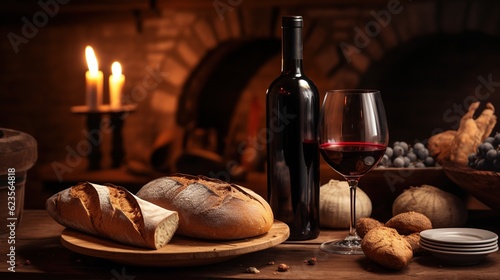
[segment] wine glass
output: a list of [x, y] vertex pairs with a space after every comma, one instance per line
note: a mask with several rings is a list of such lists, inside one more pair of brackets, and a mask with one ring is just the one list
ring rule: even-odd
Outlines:
[[327, 90], [320, 112], [318, 131], [318, 136], [320, 152], [327, 163], [345, 178], [349, 185], [350, 191], [350, 227], [348, 236], [342, 240], [334, 240], [323, 243], [320, 248], [325, 251], [332, 253], [347, 254], [363, 254], [361, 247], [361, 238], [357, 235], [355, 225], [356, 220], [355, 201], [356, 189], [360, 178], [374, 167], [384, 155], [389, 139], [385, 112], [380, 92], [376, 90], [355, 89]]

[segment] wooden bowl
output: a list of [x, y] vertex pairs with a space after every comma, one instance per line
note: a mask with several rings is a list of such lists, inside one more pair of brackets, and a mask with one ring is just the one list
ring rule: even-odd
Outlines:
[[[395, 199], [405, 190], [412, 186], [431, 185], [453, 194], [463, 200], [465, 199], [466, 192], [458, 186], [446, 176], [442, 167], [412, 168], [385, 168], [377, 167], [366, 174], [361, 178], [358, 186], [368, 195], [372, 202], [372, 217], [382, 221], [386, 221], [392, 217], [392, 205]], [[322, 166], [321, 171], [321, 184], [327, 183], [329, 178], [340, 180], [345, 180], [328, 166]]]
[[467, 166], [460, 165], [453, 163], [448, 163], [444, 165], [444, 171], [449, 178], [467, 192], [492, 209], [499, 213], [500, 213], [500, 173], [491, 171], [482, 171], [473, 169]]

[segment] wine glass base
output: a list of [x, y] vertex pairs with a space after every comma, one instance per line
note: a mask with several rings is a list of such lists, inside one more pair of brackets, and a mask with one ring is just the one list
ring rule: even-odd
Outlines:
[[345, 239], [343, 240], [336, 240], [330, 241], [323, 243], [320, 245], [320, 249], [326, 252], [339, 254], [354, 255], [363, 255], [364, 253], [361, 248], [361, 241], [356, 239], [352, 240]]

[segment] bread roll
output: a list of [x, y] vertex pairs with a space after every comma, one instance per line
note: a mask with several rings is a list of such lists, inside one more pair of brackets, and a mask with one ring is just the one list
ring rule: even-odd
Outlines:
[[385, 267], [396, 270], [399, 270], [407, 266], [413, 255], [412, 246], [394, 229], [386, 227], [377, 227], [367, 232], [361, 243], [362, 250], [367, 258]]
[[366, 217], [362, 218], [359, 218], [356, 223], [356, 231], [359, 237], [362, 238], [372, 229], [377, 227], [381, 227], [385, 225], [384, 224], [377, 220], [372, 218]]
[[396, 229], [400, 235], [407, 235], [429, 229], [432, 229], [432, 223], [428, 217], [418, 212], [412, 211], [408, 211], [394, 216], [386, 222], [385, 226]]
[[403, 237], [410, 245], [412, 249], [413, 253], [414, 256], [425, 251], [420, 245], [420, 233], [418, 232], [416, 232], [411, 234], [403, 236]]
[[182, 174], [175, 174], [171, 176], [159, 178], [148, 183], [139, 190], [136, 196], [165, 208], [179, 212], [179, 226], [177, 233], [186, 236], [205, 239], [220, 240], [226, 240], [246, 238], [263, 234], [269, 231], [274, 221], [273, 213], [268, 203], [256, 193], [246, 188], [219, 180], [200, 176], [194, 176]]
[[179, 217], [176, 212], [165, 209], [136, 197], [123, 187], [115, 186], [110, 184], [105, 186], [86, 182], [59, 192], [50, 197], [46, 203], [47, 210], [54, 220], [64, 226], [92, 234], [112, 239], [116, 241], [135, 246], [158, 249], [166, 245], [172, 238], [178, 226]]

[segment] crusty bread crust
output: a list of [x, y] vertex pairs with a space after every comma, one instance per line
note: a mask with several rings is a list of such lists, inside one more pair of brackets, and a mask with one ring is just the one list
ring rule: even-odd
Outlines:
[[49, 214], [59, 223], [67, 227], [92, 234], [109, 238], [130, 245], [155, 249], [163, 247], [171, 240], [178, 226], [178, 213], [160, 207], [137, 197], [124, 188], [109, 184], [105, 186], [86, 182], [64, 190], [54, 195], [47, 200], [46, 204]]
[[359, 237], [362, 238], [371, 230], [374, 228], [384, 226], [384, 224], [377, 220], [372, 218], [366, 217], [362, 218], [359, 218], [356, 223], [356, 231]]
[[411, 234], [403, 236], [405, 240], [409, 243], [412, 248], [414, 256], [425, 251], [424, 249], [420, 247], [420, 233], [418, 232], [416, 232]]
[[179, 226], [176, 233], [191, 237], [216, 240], [226, 240], [247, 238], [263, 234], [269, 231], [274, 221], [273, 213], [269, 205], [261, 196], [246, 188], [219, 180], [202, 176], [195, 176], [183, 174], [173, 174], [173, 175], [156, 179], [143, 186], [137, 194], [138, 197], [164, 208], [179, 212]]
[[408, 211], [394, 216], [386, 222], [385, 226], [396, 229], [400, 235], [407, 235], [429, 229], [432, 229], [432, 223], [428, 217], [418, 212], [412, 211]]
[[394, 229], [386, 227], [376, 227], [368, 232], [364, 237], [361, 245], [366, 257], [375, 262], [385, 267], [396, 270], [401, 269], [408, 265], [409, 262], [413, 256], [412, 246]]

